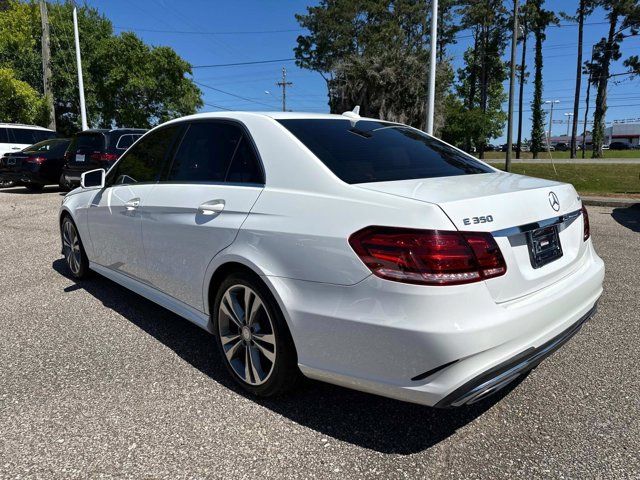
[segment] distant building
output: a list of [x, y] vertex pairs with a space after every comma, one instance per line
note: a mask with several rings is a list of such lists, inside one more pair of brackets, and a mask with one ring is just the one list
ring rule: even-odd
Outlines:
[[[614, 141], [619, 141], [628, 143], [635, 146], [640, 145], [640, 122], [634, 123], [614, 123], [605, 129], [605, 144], [609, 144]], [[550, 140], [552, 145], [563, 142], [564, 143], [570, 143], [571, 138], [564, 135], [559, 136], [552, 136]], [[586, 136], [586, 145], [591, 145], [592, 141], [592, 137], [589, 131]], [[582, 135], [578, 135], [577, 138], [578, 145], [582, 145]]]
[[635, 146], [640, 145], [640, 122], [636, 123], [619, 123], [615, 122], [610, 126], [605, 129], [605, 135], [607, 139], [607, 143], [610, 143], [614, 141], [619, 141], [628, 143]]

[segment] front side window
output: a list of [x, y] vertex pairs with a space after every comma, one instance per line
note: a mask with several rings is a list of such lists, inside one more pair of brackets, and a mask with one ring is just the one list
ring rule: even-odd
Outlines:
[[347, 184], [428, 178], [485, 173], [494, 172], [489, 167], [438, 140], [408, 126], [379, 121], [361, 120], [357, 121], [326, 119], [286, 119], [278, 121], [304, 144], [337, 176]]
[[172, 146], [178, 132], [182, 127], [178, 125], [172, 125], [172, 126], [161, 128], [146, 135], [131, 149], [125, 154], [110, 173], [109, 178], [107, 183], [119, 185], [139, 183], [142, 182], [155, 182], [159, 178], [163, 163], [168, 153]]
[[218, 122], [198, 122], [190, 125], [182, 140], [171, 167], [168, 177], [168, 181], [181, 182], [221, 182], [225, 180], [228, 169], [241, 141], [243, 132], [236, 126], [228, 123]]

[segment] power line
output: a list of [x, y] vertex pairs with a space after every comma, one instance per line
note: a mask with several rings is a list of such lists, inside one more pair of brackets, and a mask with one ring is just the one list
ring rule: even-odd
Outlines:
[[295, 58], [288, 58], [286, 59], [263, 60], [257, 61], [240, 62], [232, 63], [220, 64], [200, 65], [192, 66], [193, 69], [200, 68], [212, 68], [223, 67], [236, 66], [249, 65], [262, 64], [275, 63], [295, 61]]
[[184, 34], [207, 35], [242, 35], [265, 34], [300, 32], [304, 31], [304, 29], [290, 29], [268, 30], [244, 31], [209, 31], [187, 30], [172, 30], [150, 29], [130, 27], [115, 26], [114, 28], [121, 30], [132, 30], [141, 32], [164, 33]]
[[274, 106], [255, 100], [245, 97], [213, 87], [209, 85], [193, 80], [195, 84], [209, 89], [215, 91], [240, 99], [253, 103], [254, 103], [269, 107], [272, 110]]

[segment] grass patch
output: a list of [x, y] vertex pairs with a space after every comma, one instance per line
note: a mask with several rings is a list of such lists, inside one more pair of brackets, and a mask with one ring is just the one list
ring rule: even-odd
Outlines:
[[[603, 153], [605, 158], [640, 158], [640, 150], [605, 150]], [[504, 160], [506, 153], [504, 152], [485, 152], [485, 160]], [[570, 159], [570, 151], [558, 151], [556, 152], [551, 152], [552, 158], [557, 159]], [[522, 152], [521, 157], [523, 159], [531, 159], [532, 155], [531, 152]], [[540, 152], [538, 156], [539, 159], [548, 159], [550, 155], [546, 152]], [[587, 151], [584, 159], [591, 159], [591, 151]], [[578, 159], [582, 159], [582, 153], [578, 151]], [[513, 157], [515, 160], [515, 152]]]
[[[565, 182], [573, 184], [577, 191], [582, 194], [589, 194], [611, 196], [625, 196], [640, 197], [640, 165], [626, 164], [609, 164], [605, 165], [589, 164], [556, 164], [557, 176], [551, 164], [533, 164], [521, 163], [512, 165], [511, 172], [536, 177]], [[503, 165], [493, 165], [503, 170]]]

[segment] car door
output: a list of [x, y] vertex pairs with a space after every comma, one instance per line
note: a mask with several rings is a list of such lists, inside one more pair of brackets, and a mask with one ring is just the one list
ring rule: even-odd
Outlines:
[[87, 211], [87, 216], [93, 254], [91, 261], [146, 283], [148, 279], [142, 245], [141, 224], [146, 198], [155, 186], [165, 161], [182, 127], [173, 125], [152, 131], [134, 147], [125, 154], [121, 159], [108, 173], [105, 188], [96, 193]]
[[202, 288], [207, 266], [215, 255], [233, 242], [239, 229], [264, 187], [264, 176], [257, 151], [247, 130], [239, 123], [228, 121], [198, 121], [189, 123], [164, 179], [160, 181], [145, 200], [145, 214], [142, 227], [144, 247], [151, 281], [158, 289], [196, 309], [204, 311]]

